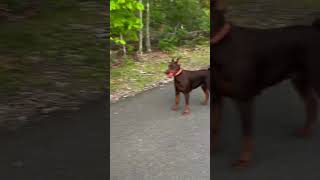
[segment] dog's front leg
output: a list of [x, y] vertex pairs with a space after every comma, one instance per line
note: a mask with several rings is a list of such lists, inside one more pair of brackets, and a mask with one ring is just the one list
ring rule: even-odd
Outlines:
[[251, 98], [250, 100], [242, 101], [237, 101], [237, 105], [239, 109], [240, 113], [241, 122], [242, 130], [242, 144], [240, 156], [240, 159], [234, 162], [233, 165], [235, 167], [243, 167], [248, 166], [249, 163], [251, 159], [253, 148], [253, 101]]
[[185, 94], [184, 92], [185, 101], [185, 105], [184, 110], [182, 114], [185, 115], [191, 114], [190, 113], [189, 102], [189, 98], [190, 96], [188, 92], [186, 92]]
[[210, 152], [213, 153], [216, 151], [219, 143], [219, 136], [221, 123], [222, 113], [223, 102], [223, 98], [218, 98], [213, 101], [212, 100], [211, 115], [211, 120], [210, 124], [211, 134], [210, 141], [211, 139], [210, 146]]
[[177, 111], [178, 109], [178, 108], [180, 101], [180, 92], [176, 90], [175, 93], [175, 103], [172, 108], [173, 111]]

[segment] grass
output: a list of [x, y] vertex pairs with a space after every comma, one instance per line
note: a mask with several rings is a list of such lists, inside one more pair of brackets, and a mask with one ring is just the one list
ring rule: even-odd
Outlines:
[[[161, 77], [167, 65], [164, 60], [160, 58], [158, 62], [133, 62], [132, 60], [128, 59], [126, 61], [121, 67], [114, 69], [111, 70], [111, 82], [110, 80], [111, 86], [110, 85], [111, 91], [111, 93], [123, 90], [127, 90], [138, 91], [143, 90], [143, 88], [152, 83], [160, 80], [164, 77]], [[159, 73], [161, 73], [160, 77]]]
[[[60, 76], [59, 72], [63, 72], [67, 71], [68, 81], [76, 82], [81, 81], [93, 82], [90, 85], [100, 87], [106, 78], [106, 68], [107, 64], [105, 48], [106, 48], [106, 41], [95, 38], [94, 28], [100, 28], [96, 24], [104, 21], [104, 17], [97, 10], [81, 11], [79, 2], [72, 0], [60, 1], [55, 2], [43, 1], [40, 8], [40, 14], [32, 18], [18, 22], [2, 23], [0, 31], [0, 72], [1, 94], [14, 94], [24, 87], [35, 88], [46, 88], [50, 87], [54, 88], [54, 77], [45, 76], [46, 71], [57, 71], [56, 75]], [[80, 24], [88, 28], [73, 29], [72, 24]], [[103, 1], [99, 1], [102, 7]], [[76, 92], [78, 87], [74, 86]], [[33, 60], [36, 58], [41, 60]]]
[[[280, 1], [274, 0], [274, 7], [276, 7], [280, 9], [283, 8], [297, 8], [295, 7], [301, 8], [312, 9], [316, 9], [316, 10], [320, 8], [320, 1], [316, 0], [302, 0], [304, 1], [298, 0], [284, 0]], [[238, 5], [247, 4], [245, 3], [252, 2], [252, 0], [229, 0], [228, 3], [229, 5], [233, 5], [235, 7]]]
[[209, 43], [204, 44], [206, 45], [199, 45], [195, 48], [191, 48], [183, 47], [172, 53], [156, 52], [144, 55], [141, 61], [136, 62], [131, 59], [126, 59], [124, 63], [119, 67], [115, 67], [111, 68], [110, 75], [110, 89], [112, 95], [121, 94], [123, 95], [129, 93], [127, 94], [138, 92], [143, 90], [147, 87], [160, 81], [166, 80], [166, 77], [164, 73], [167, 68], [168, 63], [172, 57], [176, 57], [181, 56], [181, 60], [182, 68], [189, 69], [195, 69], [207, 67], [210, 63], [210, 58], [209, 54], [210, 50]]

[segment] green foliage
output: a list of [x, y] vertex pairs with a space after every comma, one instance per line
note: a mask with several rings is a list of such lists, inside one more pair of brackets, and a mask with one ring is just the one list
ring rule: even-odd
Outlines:
[[125, 45], [126, 43], [127, 42], [119, 38], [116, 37], [112, 38], [114, 37], [110, 37], [110, 41], [111, 40], [118, 44]]
[[173, 32], [168, 32], [163, 38], [159, 40], [158, 46], [161, 50], [168, 51], [172, 51], [176, 50], [176, 47], [180, 45], [184, 44], [183, 39], [187, 34], [188, 32], [184, 29], [180, 28]]
[[[184, 26], [188, 30], [199, 30], [199, 27], [203, 20], [203, 16], [209, 18], [209, 14], [205, 11], [208, 11], [210, 7], [204, 4], [200, 4], [198, 0], [164, 0], [160, 1], [154, 1], [151, 6], [152, 8], [151, 12], [151, 16], [152, 24], [154, 28], [158, 28], [162, 25], [174, 27], [180, 24]], [[202, 0], [203, 2], [207, 2], [209, 0]]]
[[[157, 44], [152, 44], [166, 51], [171, 51], [175, 50], [177, 46], [188, 44], [188, 41], [192, 44], [199, 41], [195, 40], [186, 40], [186, 35], [192, 31], [210, 31], [210, 0], [152, 0], [150, 3], [150, 33], [152, 40], [156, 40]], [[117, 44], [128, 46], [138, 42], [137, 31], [143, 27], [143, 24], [146, 19], [146, 12], [144, 12], [143, 23], [138, 16], [139, 10], [144, 10], [144, 6], [136, 0], [110, 0], [111, 40]], [[120, 40], [120, 33], [124, 37]], [[133, 47], [138, 47], [136, 43]]]
[[177, 30], [176, 33], [177, 39], [181, 40], [181, 39], [187, 35], [187, 34], [189, 32], [184, 29], [181, 28]]
[[176, 50], [177, 42], [178, 44], [178, 39], [174, 36], [171, 36], [164, 38], [159, 41], [158, 46], [161, 50], [166, 51], [172, 51]]
[[129, 54], [133, 53], [134, 51], [135, 50], [133, 45], [127, 45], [127, 50]]
[[201, 30], [206, 31], [210, 31], [210, 0], [163, 0], [161, 1], [153, 1], [151, 8], [151, 27], [153, 30], [153, 32], [157, 32], [160, 38], [158, 43], [158, 47], [162, 50], [169, 51], [175, 50], [177, 46], [182, 45], [191, 44], [195, 44], [198, 40], [184, 40], [184, 38], [188, 32]]
[[[111, 0], [110, 3], [110, 28], [111, 40], [118, 44], [122, 44], [122, 45], [126, 44], [126, 41], [129, 40], [135, 41], [138, 40], [136, 31], [142, 28], [142, 23], [138, 16], [137, 17], [137, 12], [140, 10], [144, 10], [144, 6], [136, 0]], [[119, 37], [121, 33], [123, 37], [122, 41]]]
[[210, 10], [208, 9], [204, 9], [203, 12], [204, 13], [201, 17], [200, 19], [200, 23], [199, 26], [200, 30], [202, 30], [210, 32]]

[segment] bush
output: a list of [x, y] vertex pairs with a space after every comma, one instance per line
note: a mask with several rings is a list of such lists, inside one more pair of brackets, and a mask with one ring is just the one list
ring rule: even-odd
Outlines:
[[176, 50], [176, 47], [178, 43], [178, 40], [176, 36], [174, 35], [172, 35], [170, 36], [160, 40], [158, 44], [158, 46], [161, 50], [166, 51], [172, 51]]
[[161, 50], [170, 51], [176, 50], [176, 47], [179, 46], [185, 45], [189, 46], [193, 46], [202, 42], [206, 40], [206, 38], [201, 36], [193, 38], [193, 39], [188, 38], [188, 31], [185, 31], [187, 30], [180, 28], [182, 29], [179, 29], [174, 33], [171, 32], [169, 33], [159, 41], [158, 46]]
[[184, 45], [188, 46], [186, 47], [190, 47], [192, 48], [198, 46], [196, 45], [200, 45], [203, 44], [201, 45], [207, 44], [208, 40], [208, 38], [206, 37], [200, 36], [198, 37], [197, 37], [191, 40], [186, 40], [184, 41]]
[[178, 40], [178, 45], [183, 45], [184, 44], [183, 41], [186, 36], [188, 33], [186, 30], [182, 29], [178, 29], [176, 33], [176, 36]]

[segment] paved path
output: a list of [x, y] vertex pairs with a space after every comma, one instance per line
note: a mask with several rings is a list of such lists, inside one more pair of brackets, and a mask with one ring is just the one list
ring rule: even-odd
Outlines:
[[320, 173], [319, 169], [320, 161], [320, 127], [318, 126], [314, 135], [311, 139], [300, 139], [293, 136], [294, 129], [303, 125], [304, 121], [304, 116], [303, 105], [297, 95], [291, 88], [290, 83], [286, 82], [278, 86], [265, 92], [266, 93], [257, 99], [255, 128], [256, 138], [256, 151], [254, 158], [253, 166], [246, 170], [240, 171], [236, 171], [230, 168], [231, 161], [239, 156], [240, 140], [240, 123], [237, 111], [232, 104], [228, 100], [224, 112], [223, 125], [221, 130], [223, 134], [221, 138], [223, 151], [218, 153], [213, 157], [214, 165], [213, 178], [219, 180], [232, 180], [236, 179], [241, 180], [276, 180], [280, 179], [301, 180], [301, 179], [316, 180], [320, 179]]
[[91, 102], [81, 107], [79, 111], [72, 113], [55, 113], [37, 122], [31, 123], [28, 126], [13, 132], [0, 131], [0, 179], [3, 180], [98, 180], [107, 180], [106, 166], [107, 156], [106, 152], [107, 146], [106, 144], [107, 140], [106, 130], [107, 120], [107, 109], [106, 101], [108, 98], [104, 97], [97, 101]]
[[[203, 97], [200, 90], [193, 93], [191, 97], [192, 114], [187, 117], [182, 117], [179, 112], [171, 112], [169, 108], [173, 100], [173, 89], [170, 85], [165, 87], [155, 89], [112, 105], [110, 115], [111, 132], [110, 136], [111, 180], [117, 180], [128, 179], [132, 180], [157, 179], [165, 180], [178, 179], [209, 179], [209, 108], [198, 105]], [[35, 122], [26, 127], [13, 132], [0, 132], [0, 155], [0, 179], [11, 180], [21, 179], [44, 180], [66, 180], [75, 179], [79, 180], [102, 179], [107, 179], [105, 166], [107, 159], [106, 148], [107, 137], [105, 133], [107, 109], [104, 99], [89, 103], [82, 107], [80, 111], [73, 113], [57, 113], [39, 122]], [[308, 140], [298, 139], [292, 136], [292, 131], [297, 127], [301, 127], [304, 118], [303, 107], [294, 91], [289, 87], [288, 83], [284, 83], [266, 92], [263, 96], [259, 97], [257, 102], [256, 137], [256, 150], [253, 167], [246, 170], [236, 171], [230, 168], [230, 161], [238, 156], [240, 132], [238, 115], [234, 108], [228, 100], [224, 113], [222, 132], [222, 146], [224, 150], [214, 157], [214, 171], [212, 178], [220, 180], [246, 179], [251, 180], [288, 179], [292, 180], [299, 179], [318, 180], [320, 176], [319, 170], [320, 154], [320, 126], [316, 131], [314, 137]]]
[[155, 89], [134, 97], [112, 105], [110, 113], [111, 115], [111, 135], [110, 139], [111, 177], [112, 180], [123, 180], [127, 178], [131, 180], [164, 180], [179, 179], [184, 180], [195, 179], [206, 180], [210, 179], [209, 169], [210, 165], [209, 150], [210, 133], [209, 122], [209, 106], [203, 106], [199, 104], [204, 98], [200, 89], [192, 93], [191, 98], [191, 115], [186, 117], [181, 115], [182, 109], [182, 105], [179, 112], [173, 112], [169, 109], [174, 101], [174, 94], [173, 83], [168, 86]]
[[[198, 105], [202, 95], [199, 90], [192, 95], [192, 115], [188, 117], [183, 117], [178, 113], [168, 111], [173, 99], [173, 90], [170, 86], [154, 90], [115, 104], [111, 108], [111, 179], [120, 180], [127, 178], [135, 180], [152, 179], [199, 179], [209, 179], [209, 124], [208, 120], [209, 114], [208, 108]], [[295, 128], [301, 127], [304, 121], [303, 105], [291, 87], [289, 83], [285, 82], [267, 91], [257, 99], [256, 114], [256, 151], [254, 155], [253, 167], [246, 170], [238, 171], [230, 168], [230, 162], [239, 156], [240, 124], [238, 114], [231, 102], [227, 101], [224, 112], [222, 132], [222, 143], [223, 151], [214, 156], [213, 173], [213, 178], [219, 180], [228, 180], [241, 179], [252, 180], [287, 179], [296, 180], [308, 177], [308, 180], [318, 180], [320, 176], [318, 168], [320, 164], [320, 127], [318, 127], [313, 138], [307, 140], [295, 138], [292, 133]]]

